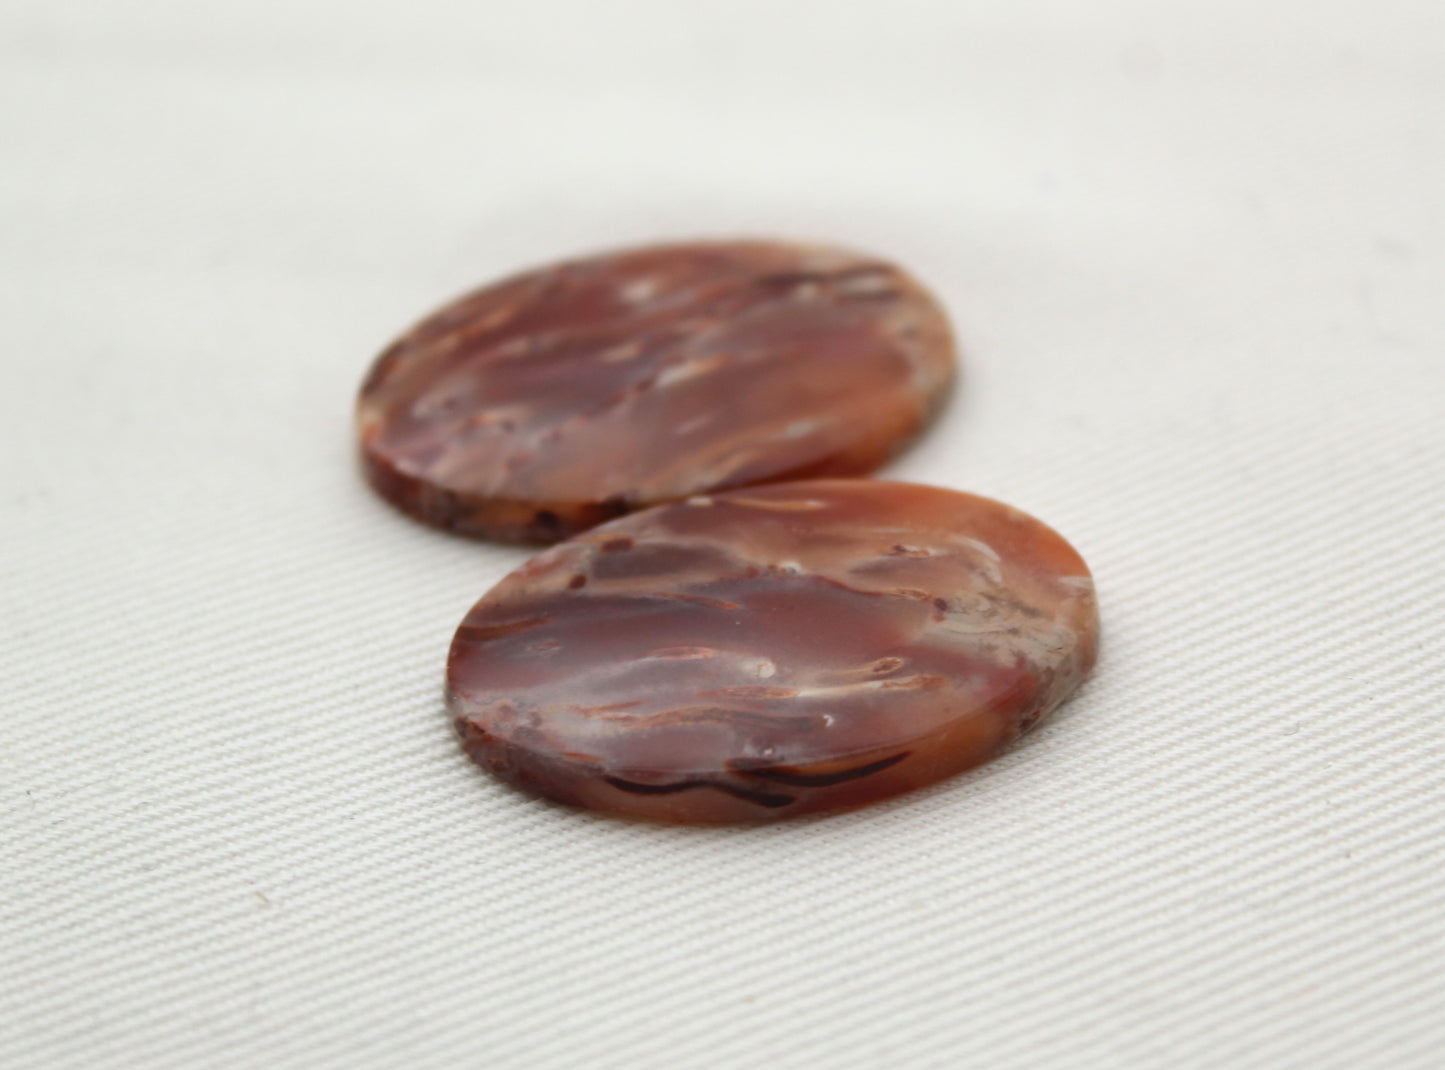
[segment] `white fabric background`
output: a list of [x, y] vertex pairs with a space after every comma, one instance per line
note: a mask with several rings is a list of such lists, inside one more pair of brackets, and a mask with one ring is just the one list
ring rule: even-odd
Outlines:
[[[774, 2], [409, 3], [6, 0], [0, 7], [0, 635], [0, 1062], [9, 1067], [955, 1068], [1445, 1067], [1445, 793], [1441, 634], [1445, 609], [1445, 10], [1437, 0]], [[702, 234], [807, 236], [870, 248], [913, 267], [947, 302], [965, 348], [965, 383], [940, 426], [890, 474], [996, 495], [1049, 521], [1081, 548], [1100, 581], [1106, 644], [1095, 677], [1051, 723], [1003, 761], [934, 790], [860, 813], [762, 828], [701, 830], [626, 824], [528, 801], [472, 769], [457, 749], [439, 697], [444, 648], [465, 609], [526, 554], [430, 532], [374, 500], [354, 471], [349, 414], [358, 380], [384, 342], [442, 299], [503, 272], [616, 244]]]

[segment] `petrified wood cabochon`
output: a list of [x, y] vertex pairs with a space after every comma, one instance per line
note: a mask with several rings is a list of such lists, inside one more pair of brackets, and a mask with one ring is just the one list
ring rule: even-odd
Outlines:
[[1079, 554], [1047, 526], [1001, 503], [937, 488], [866, 480], [829, 480], [749, 488], [690, 499], [611, 522], [541, 553], [509, 576], [472, 609], [455, 635], [447, 667], [448, 700], [467, 750], [476, 761], [518, 787], [567, 803], [648, 818], [716, 822], [776, 817], [867, 803], [936, 781], [993, 757], [1069, 695], [1094, 663], [1098, 624], [1092, 579]]
[[831, 248], [759, 242], [727, 242], [659, 246], [573, 261], [513, 277], [464, 297], [427, 318], [379, 357], [363, 386], [357, 413], [365, 472], [382, 495], [413, 516], [451, 530], [503, 539], [548, 542], [637, 508], [712, 490], [767, 482], [868, 473], [907, 443], [935, 414], [954, 375], [953, 343], [945, 317], [934, 300], [910, 277], [891, 264]]

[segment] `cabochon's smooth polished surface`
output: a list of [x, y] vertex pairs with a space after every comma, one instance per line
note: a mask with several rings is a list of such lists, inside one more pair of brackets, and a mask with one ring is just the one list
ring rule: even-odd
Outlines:
[[357, 410], [364, 470], [379, 493], [415, 517], [451, 530], [502, 539], [549, 542], [637, 508], [722, 488], [804, 478], [865, 474], [903, 448], [936, 413], [954, 376], [954, 347], [945, 315], [918, 283], [890, 263], [831, 248], [762, 242], [715, 242], [657, 246], [578, 260], [512, 277], [462, 298], [429, 317], [378, 357], [363, 386]]
[[866, 480], [824, 480], [751, 488], [699, 497], [622, 518], [544, 551], [507, 577], [470, 611], [456, 634], [447, 665], [447, 698], [468, 753], [479, 763], [518, 787], [573, 805], [661, 820], [721, 822], [771, 818], [868, 803], [930, 783], [990, 759], [1067, 697], [1093, 666], [1099, 625], [1092, 579], [1079, 554], [1047, 526], [1001, 503], [934, 487]]

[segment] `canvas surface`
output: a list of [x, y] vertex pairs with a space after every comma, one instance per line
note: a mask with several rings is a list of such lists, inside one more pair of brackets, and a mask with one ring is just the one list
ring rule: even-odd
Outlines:
[[[798, 3], [64, 3], [10, 0], [0, 11], [0, 725], [0, 1062], [9, 1067], [927, 1068], [1433, 1068], [1445, 1065], [1445, 914], [1442, 903], [1445, 719], [1445, 8], [1412, 2]], [[964, 382], [938, 427], [887, 474], [1000, 497], [1057, 527], [1093, 565], [1105, 620], [1101, 663], [1078, 697], [1012, 754], [973, 774], [872, 810], [769, 827], [699, 830], [622, 823], [525, 799], [474, 769], [459, 752], [441, 703], [442, 657], [462, 613], [526, 553], [449, 537], [412, 523], [369, 494], [355, 470], [350, 406], [373, 354], [442, 299], [496, 276], [562, 256], [657, 239], [739, 233], [836, 240], [898, 259], [933, 287], [953, 316], [964, 352]]]

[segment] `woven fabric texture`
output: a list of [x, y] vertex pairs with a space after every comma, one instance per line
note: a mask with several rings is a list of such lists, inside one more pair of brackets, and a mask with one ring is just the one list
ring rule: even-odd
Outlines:
[[[0, 717], [0, 1063], [9, 1068], [839, 1068], [1436, 1068], [1445, 1066], [1445, 662], [1445, 9], [1435, 0], [774, 2], [408, 3], [8, 0], [0, 10]], [[1064, 532], [1096, 571], [1105, 626], [1101, 663], [1076, 699], [1002, 761], [944, 785], [864, 812], [759, 828], [684, 829], [624, 823], [527, 800], [474, 769], [458, 750], [440, 699], [445, 646], [467, 607], [526, 553], [425, 530], [370, 495], [355, 470], [350, 406], [371, 356], [411, 321], [461, 289], [553, 258], [647, 240], [770, 234], [845, 243], [898, 259], [931, 285], [954, 317], [965, 358], [962, 386], [937, 428], [887, 474], [1001, 497]]]

